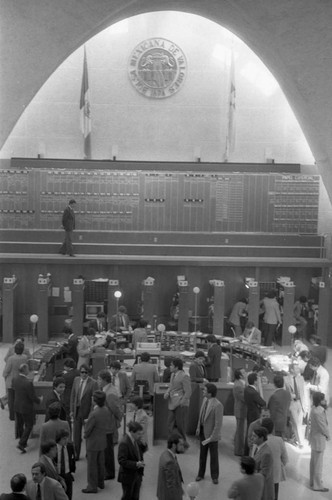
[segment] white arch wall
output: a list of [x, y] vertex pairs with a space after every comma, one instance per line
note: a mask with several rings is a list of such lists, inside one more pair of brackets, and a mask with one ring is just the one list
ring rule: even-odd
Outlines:
[[[274, 158], [276, 162], [313, 163], [314, 159], [291, 109], [278, 84], [260, 60], [241, 40], [219, 25], [196, 15], [172, 12], [158, 12], [136, 16], [116, 24], [98, 34], [86, 43], [89, 72], [90, 102], [92, 121], [92, 155], [95, 160], [112, 158], [112, 148], [116, 145], [118, 160], [192, 161], [195, 157], [195, 150], [199, 148], [202, 161], [223, 161], [228, 119], [230, 55], [233, 50], [235, 61], [236, 96], [236, 147], [229, 160], [241, 162], [264, 162], [266, 158]], [[62, 158], [83, 158], [83, 143], [79, 125], [79, 105], [83, 56], [82, 46], [56, 70], [33, 99], [17, 123], [1, 152], [2, 159], [15, 156]], [[144, 97], [133, 87], [128, 76], [130, 53], [140, 42], [153, 37], [169, 39], [182, 49], [187, 60], [186, 78], [179, 92], [165, 99], [153, 99]]]

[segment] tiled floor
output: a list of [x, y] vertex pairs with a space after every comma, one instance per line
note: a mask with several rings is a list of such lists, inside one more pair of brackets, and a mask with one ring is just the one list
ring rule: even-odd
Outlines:
[[[312, 492], [308, 486], [309, 465], [310, 451], [309, 447], [299, 450], [287, 444], [289, 463], [287, 467], [287, 481], [280, 484], [279, 500], [297, 499], [306, 500], [332, 498], [332, 442], [330, 441], [325, 452], [324, 467], [324, 482], [326, 487], [331, 488], [329, 493]], [[0, 411], [0, 493], [10, 491], [9, 481], [13, 474], [22, 472], [31, 478], [31, 466], [38, 458], [38, 429], [44, 418], [39, 416], [34, 432], [34, 437], [29, 440], [28, 454], [22, 455], [16, 448], [16, 442], [14, 438], [14, 424], [8, 420], [8, 410]], [[219, 445], [220, 469], [220, 481], [219, 485], [212, 484], [208, 471], [205, 480], [200, 482], [198, 499], [219, 500], [227, 498], [227, 491], [234, 480], [240, 477], [238, 458], [233, 456], [233, 446], [232, 442], [235, 426], [234, 417], [225, 417], [222, 432], [222, 439]], [[141, 500], [156, 499], [156, 485], [159, 457], [166, 445], [164, 441], [155, 446], [151, 445], [145, 456], [146, 468], [141, 493]], [[190, 438], [190, 448], [185, 454], [178, 457], [186, 485], [194, 480], [197, 474], [199, 446], [195, 438]], [[81, 499], [86, 496], [80, 492], [86, 485], [86, 459], [81, 459], [77, 464], [77, 471], [75, 476], [73, 500]], [[121, 486], [116, 480], [106, 481], [105, 490], [98, 492], [98, 498], [102, 500], [121, 499]], [[0, 344], [0, 367], [1, 373], [4, 366], [3, 358], [8, 348], [8, 344]], [[327, 367], [332, 374], [332, 350], [329, 350], [329, 362]], [[328, 408], [328, 415], [332, 434], [332, 408]], [[1, 394], [5, 390], [2, 377], [0, 383]], [[150, 429], [152, 433], [152, 419]]]

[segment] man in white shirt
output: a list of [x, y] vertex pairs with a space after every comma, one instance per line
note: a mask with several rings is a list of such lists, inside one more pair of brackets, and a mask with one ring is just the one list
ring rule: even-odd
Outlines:
[[314, 357], [309, 360], [308, 364], [311, 369], [315, 371], [312, 379], [308, 386], [312, 392], [320, 392], [324, 394], [326, 402], [329, 407], [329, 374], [327, 370], [321, 364], [320, 360]]

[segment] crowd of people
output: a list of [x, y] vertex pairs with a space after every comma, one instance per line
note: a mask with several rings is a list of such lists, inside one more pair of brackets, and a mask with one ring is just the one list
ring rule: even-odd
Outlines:
[[[146, 380], [151, 404], [154, 384], [160, 381], [160, 376], [147, 351], [141, 354], [141, 363], [134, 365], [131, 379], [122, 371], [120, 361], [113, 361], [108, 369], [101, 370], [96, 379], [92, 378], [89, 364], [72, 358], [65, 358], [63, 372], [55, 374], [52, 389], [43, 401], [46, 411], [39, 438], [39, 459], [31, 468], [31, 481], [22, 474], [15, 474], [10, 481], [12, 493], [1, 495], [0, 500], [12, 500], [19, 494], [21, 500], [72, 500], [74, 475], [77, 461], [81, 459], [83, 438], [85, 442], [87, 485], [79, 493], [96, 494], [105, 488], [105, 482], [117, 478], [122, 486], [122, 500], [138, 500], [145, 468], [144, 455], [150, 445], [148, 437], [149, 417], [144, 408], [143, 398], [134, 393], [137, 381]], [[286, 480], [285, 467], [288, 460], [285, 442], [290, 441], [302, 447], [306, 435], [311, 447], [310, 486], [315, 491], [329, 491], [323, 486], [322, 472], [324, 451], [329, 434], [326, 412], [329, 394], [329, 376], [324, 364], [327, 354], [315, 337], [309, 346], [300, 340], [295, 342], [291, 356], [293, 369], [288, 374], [276, 373], [273, 380], [276, 391], [265, 401], [260, 382], [260, 365], [247, 374], [243, 369], [235, 369], [233, 390], [236, 425], [234, 440], [234, 455], [240, 457], [240, 469], [243, 477], [233, 483], [227, 497], [241, 500], [278, 500], [279, 482]], [[221, 376], [221, 363], [222, 349], [215, 336], [209, 335], [207, 355], [202, 350], [197, 350], [187, 373], [181, 358], [168, 358], [162, 378], [169, 383], [164, 395], [168, 409], [168, 430], [167, 449], [160, 455], [156, 492], [158, 500], [181, 500], [184, 494], [182, 473], [176, 457], [177, 453], [186, 453], [190, 445], [186, 432], [188, 413], [193, 383], [203, 384], [203, 396], [197, 420], [196, 436], [199, 440], [196, 482], [204, 481], [209, 455], [211, 480], [214, 485], [219, 485], [219, 445], [223, 423], [224, 407], [217, 397], [217, 383]], [[36, 395], [33, 383], [29, 377], [28, 361], [31, 353], [24, 347], [24, 339], [18, 339], [8, 352], [3, 374], [6, 382], [6, 394], [0, 400], [2, 409], [8, 404], [10, 420], [14, 420], [18, 451], [28, 453], [28, 441], [35, 422], [34, 406], [43, 402]], [[129, 402], [133, 411], [124, 436], [120, 439], [119, 432]], [[115, 444], [118, 450], [115, 458]]]

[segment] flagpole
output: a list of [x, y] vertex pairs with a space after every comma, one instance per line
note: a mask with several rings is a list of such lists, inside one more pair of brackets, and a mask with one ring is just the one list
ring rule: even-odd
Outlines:
[[86, 48], [84, 45], [84, 50], [83, 69], [81, 89], [80, 102], [80, 125], [81, 131], [83, 135], [84, 155], [84, 159], [91, 159], [91, 121], [90, 108], [89, 89], [88, 70]]
[[224, 157], [224, 162], [228, 162], [230, 154], [235, 151], [235, 111], [236, 107], [235, 102], [236, 93], [235, 80], [235, 75], [234, 54], [232, 49], [231, 54], [230, 70], [229, 77], [229, 86], [228, 109], [228, 118], [226, 139]]

